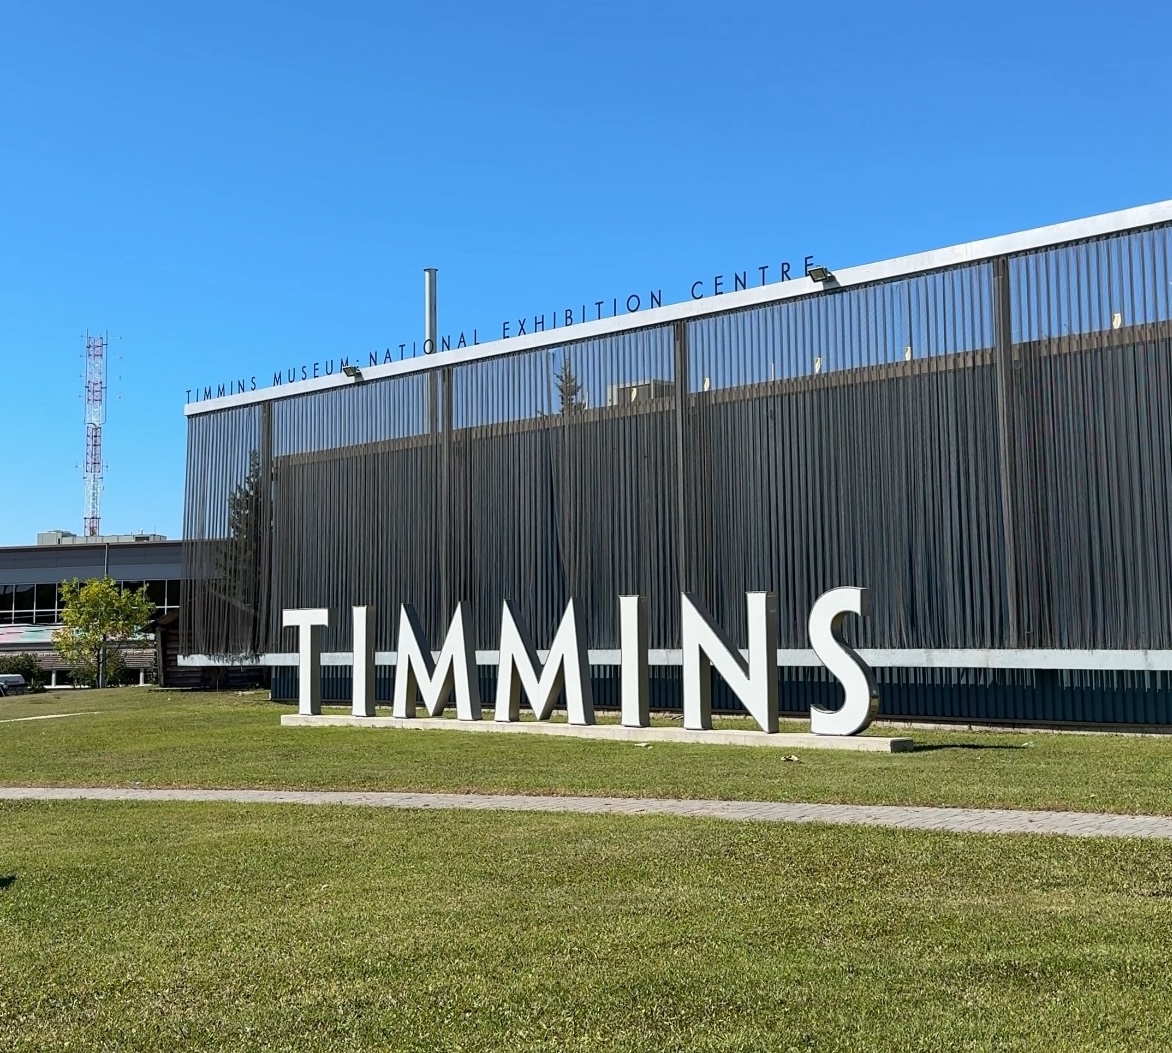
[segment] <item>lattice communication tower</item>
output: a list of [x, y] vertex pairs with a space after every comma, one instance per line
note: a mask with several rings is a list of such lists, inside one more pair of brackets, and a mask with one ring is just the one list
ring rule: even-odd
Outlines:
[[106, 417], [107, 369], [107, 341], [105, 336], [91, 336], [86, 334], [85, 408], [86, 438], [86, 453], [84, 471], [85, 493], [84, 536], [97, 536], [100, 532], [100, 504], [103, 485], [102, 432]]

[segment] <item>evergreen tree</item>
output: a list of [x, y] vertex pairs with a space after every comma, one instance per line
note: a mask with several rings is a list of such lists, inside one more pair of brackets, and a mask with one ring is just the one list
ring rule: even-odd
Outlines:
[[556, 388], [560, 402], [560, 412], [564, 414], [581, 410], [583, 406], [583, 402], [580, 398], [582, 386], [573, 371], [568, 357], [565, 357], [555, 377]]
[[262, 548], [262, 477], [259, 453], [255, 449], [250, 452], [248, 473], [228, 496], [228, 536], [217, 554], [219, 592], [230, 607], [226, 614], [234, 624], [247, 623], [246, 634], [253, 637], [261, 592], [261, 573], [260, 559]]

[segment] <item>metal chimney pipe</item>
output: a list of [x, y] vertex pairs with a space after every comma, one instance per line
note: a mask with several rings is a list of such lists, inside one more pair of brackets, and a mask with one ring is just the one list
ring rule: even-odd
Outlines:
[[438, 349], [437, 320], [437, 268], [425, 268], [424, 273], [425, 311], [425, 337], [423, 346], [425, 354], [435, 353]]
[[[423, 345], [424, 354], [433, 354], [439, 349], [437, 326], [437, 268], [424, 268], [425, 316], [425, 337]], [[427, 390], [428, 431], [436, 434], [440, 429], [439, 398], [439, 381], [438, 370], [433, 369], [428, 371]]]

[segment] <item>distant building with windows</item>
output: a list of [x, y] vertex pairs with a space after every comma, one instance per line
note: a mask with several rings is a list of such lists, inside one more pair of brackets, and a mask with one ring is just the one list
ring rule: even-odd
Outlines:
[[[80, 537], [63, 530], [39, 534], [36, 546], [0, 547], [0, 654], [30, 653], [37, 657], [54, 687], [70, 683], [68, 670], [53, 648], [52, 633], [61, 623], [60, 583], [74, 579], [85, 580], [106, 576], [118, 581], [123, 589], [136, 590], [145, 585], [149, 598], [157, 605], [159, 618], [178, 613], [180, 602], [181, 544], [156, 534]], [[140, 680], [156, 662], [155, 649], [149, 646], [127, 653], [127, 667], [140, 673]]]

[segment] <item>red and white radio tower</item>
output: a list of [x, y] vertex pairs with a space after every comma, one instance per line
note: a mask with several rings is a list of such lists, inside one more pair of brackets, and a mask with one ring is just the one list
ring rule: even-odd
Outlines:
[[97, 536], [100, 531], [100, 502], [103, 485], [102, 432], [106, 417], [106, 392], [107, 386], [106, 337], [86, 335], [85, 413], [86, 433], [86, 454], [84, 471], [85, 491], [84, 536]]

